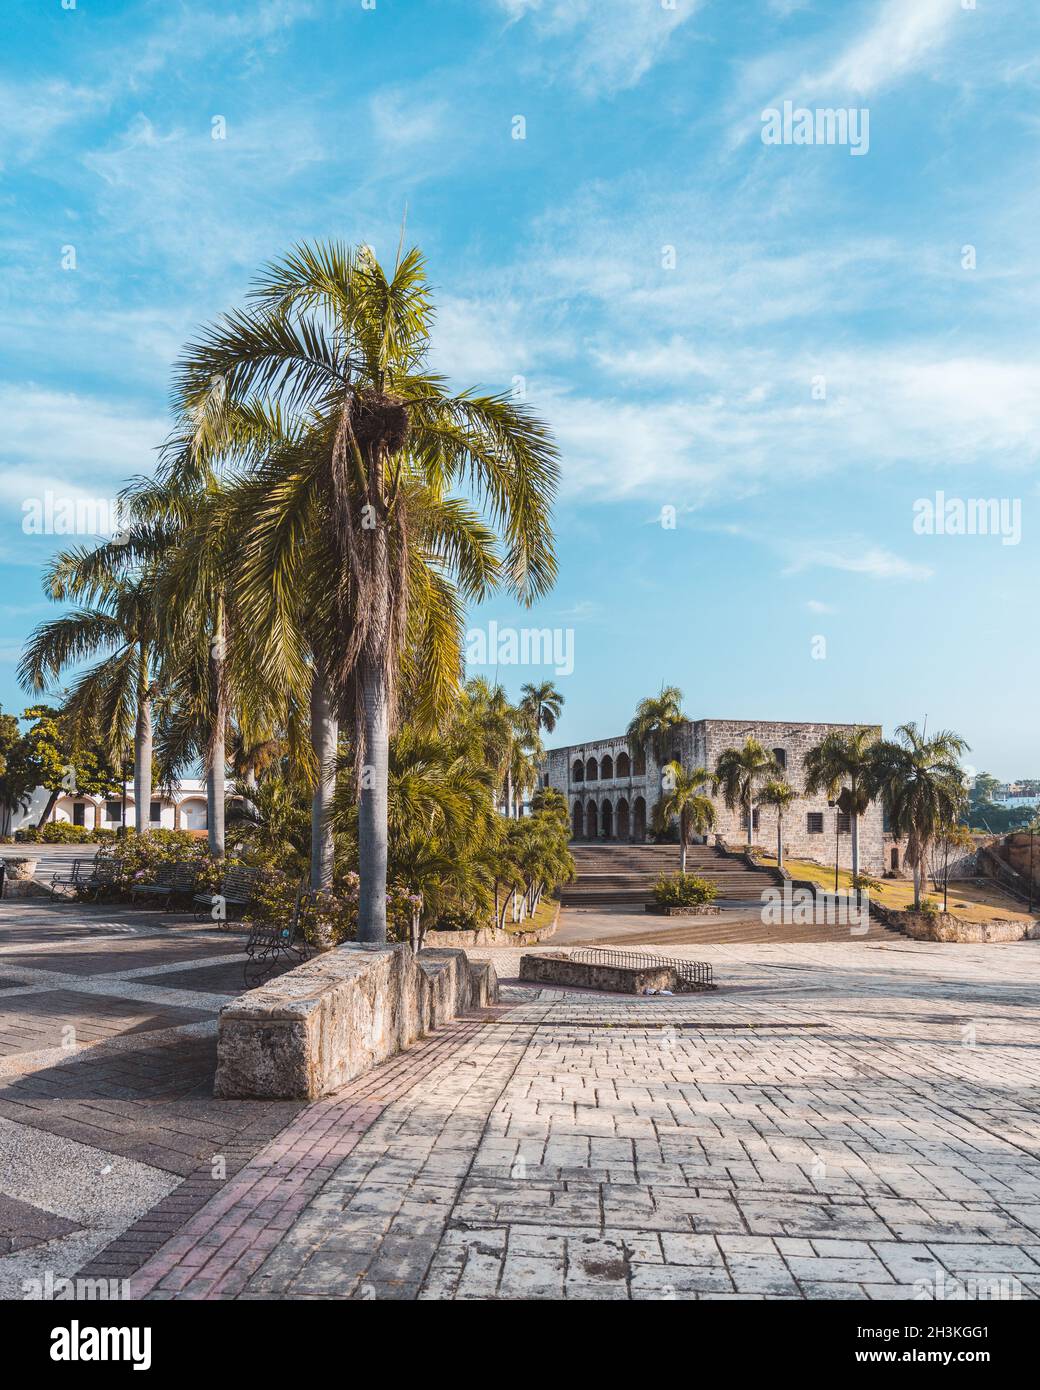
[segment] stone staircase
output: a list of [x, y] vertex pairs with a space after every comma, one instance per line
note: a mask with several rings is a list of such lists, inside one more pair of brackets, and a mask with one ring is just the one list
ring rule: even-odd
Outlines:
[[[569, 846], [578, 872], [577, 880], [561, 889], [561, 903], [571, 907], [640, 906], [650, 901], [652, 885], [663, 875], [676, 873], [679, 869], [680, 851], [678, 845], [598, 844], [576, 842]], [[691, 845], [687, 852], [687, 871], [717, 884], [719, 903], [760, 903], [762, 890], [782, 881], [773, 869], [750, 869], [741, 859], [730, 857], [708, 845]]]

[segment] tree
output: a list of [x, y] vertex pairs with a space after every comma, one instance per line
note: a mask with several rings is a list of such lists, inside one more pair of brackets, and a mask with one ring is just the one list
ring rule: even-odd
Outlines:
[[825, 791], [830, 799], [836, 800], [844, 788], [848, 793], [846, 800], [851, 821], [852, 849], [852, 874], [855, 879], [859, 874], [859, 818], [866, 810], [872, 798], [870, 792], [873, 749], [877, 741], [876, 735], [870, 729], [858, 727], [849, 732], [833, 730], [806, 753], [804, 761], [805, 787], [808, 796]]
[[784, 778], [774, 778], [766, 783], [759, 794], [759, 803], [774, 808], [777, 818], [777, 856], [778, 868], [783, 869], [784, 862], [783, 815], [797, 795], [794, 788]]
[[14, 813], [27, 811], [35, 788], [38, 784], [36, 767], [17, 717], [0, 712], [0, 835], [9, 836]]
[[663, 832], [673, 818], [678, 818], [680, 845], [680, 872], [685, 875], [690, 832], [703, 836], [716, 825], [716, 811], [711, 797], [703, 794], [704, 787], [713, 785], [714, 779], [711, 773], [701, 767], [687, 771], [678, 761], [670, 761], [662, 769], [662, 794], [654, 806], [652, 815], [654, 828]]
[[111, 757], [118, 757], [132, 738], [134, 749], [135, 822], [138, 833], [148, 832], [151, 794], [156, 625], [154, 567], [133, 565], [133, 551], [111, 542], [95, 548], [78, 547], [57, 555], [45, 572], [45, 590], [55, 601], [77, 601], [81, 605], [35, 628], [19, 665], [19, 678], [25, 687], [41, 692], [67, 668], [104, 652], [103, 658], [76, 678], [63, 708], [72, 722], [96, 729]]
[[22, 718], [34, 721], [24, 735], [29, 758], [28, 769], [35, 772], [34, 785], [45, 788], [49, 794], [37, 824], [38, 829], [46, 823], [61, 794], [102, 797], [115, 795], [120, 790], [121, 772], [112, 762], [106, 750], [65, 711], [38, 704], [25, 709]]
[[658, 695], [641, 699], [627, 729], [627, 739], [631, 757], [635, 760], [650, 750], [657, 765], [662, 766], [673, 757], [676, 730], [686, 721], [681, 709], [682, 691], [676, 687], [663, 687]]
[[522, 696], [520, 707], [530, 718], [536, 730], [544, 728], [546, 732], [551, 734], [555, 729], [561, 714], [565, 698], [556, 688], [550, 680], [536, 684], [527, 683], [522, 686]]
[[931, 879], [936, 888], [941, 881], [943, 894], [943, 911], [946, 912], [948, 904], [948, 887], [951, 855], [962, 855], [974, 847], [974, 841], [970, 829], [964, 824], [947, 822], [939, 825], [931, 850]]
[[[388, 751], [404, 664], [435, 670], [444, 691], [457, 686], [461, 660], [461, 614], [453, 600], [453, 580], [465, 597], [480, 598], [499, 585], [527, 604], [551, 588], [556, 572], [549, 512], [559, 472], [549, 433], [529, 409], [503, 396], [452, 395], [426, 365], [433, 314], [421, 255], [414, 249], [400, 256], [388, 277], [370, 249], [327, 243], [299, 248], [266, 269], [247, 309], [228, 314], [185, 351], [177, 373], [177, 397], [199, 440], [219, 417], [226, 447], [230, 429], [247, 469], [269, 468], [277, 489], [244, 546], [263, 552], [265, 537], [277, 532], [272, 566], [253, 562], [247, 602], [275, 620], [264, 627], [282, 647], [283, 667], [300, 667], [298, 597], [284, 585], [287, 573], [324, 567], [332, 600], [326, 610], [310, 614], [315, 680], [350, 733], [359, 781], [360, 941], [386, 940]], [[492, 535], [469, 505], [447, 493], [458, 482], [487, 507], [506, 551], [500, 563], [491, 550]], [[425, 641], [409, 642], [409, 608], [424, 589]], [[318, 516], [326, 526], [316, 545], [306, 523]], [[191, 468], [194, 443], [183, 460]]]
[[721, 787], [726, 805], [731, 811], [741, 807], [747, 818], [747, 845], [753, 844], [753, 817], [755, 790], [760, 782], [782, 777], [782, 771], [772, 754], [768, 753], [757, 739], [748, 736], [742, 748], [731, 748], [723, 751], [716, 762], [715, 783]]
[[906, 858], [913, 868], [915, 910], [920, 909], [922, 882], [930, 846], [942, 827], [959, 821], [966, 802], [965, 783], [959, 760], [969, 747], [964, 740], [951, 731], [944, 730], [928, 738], [911, 722], [898, 727], [894, 740], [874, 744], [869, 783], [872, 796], [880, 796], [887, 812], [892, 832], [896, 837], [906, 840]]

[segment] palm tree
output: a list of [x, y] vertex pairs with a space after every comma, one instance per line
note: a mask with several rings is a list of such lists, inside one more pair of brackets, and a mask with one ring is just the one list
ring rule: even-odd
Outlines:
[[527, 683], [522, 686], [522, 697], [519, 708], [529, 715], [536, 729], [543, 729], [550, 734], [554, 731], [561, 714], [565, 698], [556, 688], [550, 680], [537, 684]]
[[703, 788], [713, 785], [714, 779], [710, 772], [702, 768], [687, 770], [677, 761], [670, 761], [662, 770], [663, 791], [653, 810], [653, 822], [655, 830], [664, 831], [673, 817], [678, 817], [680, 840], [680, 873], [686, 874], [687, 849], [691, 832], [703, 836], [716, 825], [716, 809], [710, 797], [703, 794]]
[[852, 851], [852, 873], [855, 880], [859, 874], [859, 817], [865, 812], [871, 801], [870, 786], [874, 747], [877, 741], [877, 735], [869, 728], [857, 727], [850, 732], [833, 730], [805, 754], [804, 764], [806, 793], [811, 796], [825, 790], [830, 799], [836, 800], [844, 789], [848, 794], [845, 799], [851, 819]]
[[766, 783], [759, 794], [759, 804], [775, 808], [777, 819], [777, 858], [778, 868], [783, 869], [784, 862], [783, 815], [797, 795], [794, 788], [783, 778], [775, 778]]
[[634, 761], [645, 754], [649, 747], [658, 766], [662, 766], [672, 757], [675, 732], [686, 718], [681, 709], [682, 691], [676, 687], [662, 687], [658, 696], [641, 699], [627, 729], [627, 737], [630, 754]]
[[[291, 574], [323, 572], [330, 602], [310, 618], [315, 677], [329, 692], [328, 704], [350, 731], [359, 777], [360, 941], [386, 940], [388, 746], [405, 665], [436, 672], [442, 692], [457, 690], [462, 623], [452, 580], [465, 598], [480, 598], [500, 584], [526, 605], [551, 588], [556, 572], [549, 512], [558, 477], [556, 453], [546, 429], [527, 408], [503, 396], [452, 395], [426, 365], [433, 312], [418, 250], [400, 255], [389, 277], [366, 246], [355, 251], [330, 243], [300, 247], [267, 269], [248, 309], [228, 314], [185, 351], [177, 378], [178, 401], [197, 428], [177, 467], [196, 468], [195, 443], [211, 431], [214, 416], [250, 471], [269, 467], [274, 492], [245, 547], [254, 549], [249, 600], [255, 612], [265, 608], [283, 668], [299, 673], [298, 595], [286, 581]], [[505, 544], [501, 561], [493, 550], [494, 535], [470, 505], [447, 495], [460, 482], [488, 511]], [[421, 642], [410, 643], [410, 607], [421, 589], [427, 601]], [[325, 527], [315, 542], [314, 521]]]
[[[99, 654], [102, 658], [76, 678], [64, 705], [72, 726], [95, 727], [105, 747], [115, 756], [133, 741], [134, 757], [135, 830], [140, 834], [148, 832], [151, 795], [153, 743], [153, 701], [156, 694], [156, 617], [154, 564], [134, 565], [135, 547], [109, 543], [95, 548], [77, 547], [58, 554], [45, 570], [44, 589], [56, 601], [78, 601], [78, 605], [57, 618], [39, 625], [30, 637], [17, 672], [22, 685], [40, 693], [66, 669]], [[141, 550], [147, 548], [148, 538], [138, 533]]]
[[958, 760], [970, 749], [966, 742], [952, 731], [942, 730], [928, 739], [912, 721], [897, 728], [895, 741], [878, 741], [874, 746], [868, 781], [871, 795], [881, 797], [894, 835], [907, 841], [906, 858], [913, 868], [915, 910], [920, 909], [922, 885], [930, 846], [942, 827], [960, 819], [967, 801], [966, 782]]
[[747, 845], [753, 844], [753, 813], [756, 787], [762, 781], [780, 777], [783, 773], [772, 754], [768, 753], [757, 739], [748, 736], [742, 748], [731, 748], [724, 751], [717, 760], [715, 776], [717, 785], [721, 786], [726, 805], [731, 810], [741, 808], [747, 815]]

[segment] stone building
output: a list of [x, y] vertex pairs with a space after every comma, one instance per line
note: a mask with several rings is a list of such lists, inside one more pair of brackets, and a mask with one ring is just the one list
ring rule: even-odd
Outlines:
[[[208, 828], [206, 782], [195, 778], [183, 778], [171, 789], [154, 788], [149, 808], [149, 828], [187, 830], [201, 834]], [[77, 793], [59, 796], [48, 817], [48, 822], [66, 822], [92, 830], [100, 829], [117, 830], [122, 824], [123, 801], [120, 794], [106, 798]], [[17, 810], [11, 817], [10, 831], [36, 825], [47, 804], [50, 795], [44, 787], [34, 789], [26, 811]], [[132, 827], [135, 822], [135, 802], [132, 782], [128, 787], [126, 806], [126, 821]]]
[[[831, 731], [850, 732], [861, 725], [711, 719], [685, 722], [675, 730], [672, 756], [688, 768], [714, 768], [721, 753], [753, 737], [773, 752], [798, 796], [784, 814], [785, 854], [833, 864], [836, 851], [840, 865], [851, 866], [851, 826], [847, 817], [828, 805], [827, 795], [803, 796], [805, 753]], [[643, 757], [632, 758], [624, 734], [611, 738], [548, 750], [540, 769], [540, 781], [567, 796], [573, 839], [636, 842], [645, 840], [660, 787], [660, 770], [648, 749]], [[865, 872], [881, 873], [885, 868], [883, 815], [880, 805], [873, 804], [859, 820], [860, 867]], [[717, 831], [730, 844], [746, 840], [746, 814], [728, 809], [720, 795], [716, 795]], [[776, 814], [770, 807], [754, 808], [754, 842], [772, 848], [776, 841]], [[880, 738], [881, 726], [868, 726]]]

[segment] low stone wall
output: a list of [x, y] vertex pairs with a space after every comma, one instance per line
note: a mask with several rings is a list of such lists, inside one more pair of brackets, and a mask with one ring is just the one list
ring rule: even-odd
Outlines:
[[553, 921], [543, 927], [530, 931], [509, 932], [495, 927], [450, 932], [430, 931], [425, 939], [431, 947], [466, 949], [479, 946], [501, 946], [524, 947], [538, 944], [551, 938], [557, 930], [560, 912], [558, 904]]
[[521, 957], [519, 977], [522, 981], [562, 986], [577, 986], [616, 993], [635, 994], [664, 991], [675, 993], [697, 992], [715, 987], [694, 985], [683, 979], [673, 967], [652, 965], [633, 967], [578, 961], [564, 953], [527, 954]]
[[435, 1027], [468, 1010], [497, 1001], [498, 980], [491, 962], [469, 962], [462, 950], [427, 950], [415, 958], [407, 945], [377, 946], [349, 943], [321, 955], [223, 1006], [218, 1021], [218, 1055], [214, 1094], [228, 1098], [315, 1099], [337, 1089], [357, 1075], [402, 1050]]
[[979, 944], [993, 942], [1014, 942], [1029, 939], [1040, 939], [1040, 922], [997, 920], [986, 922], [969, 921], [947, 913], [940, 913], [934, 916], [905, 912], [900, 914], [903, 931], [913, 939], [940, 942], [966, 944]]

